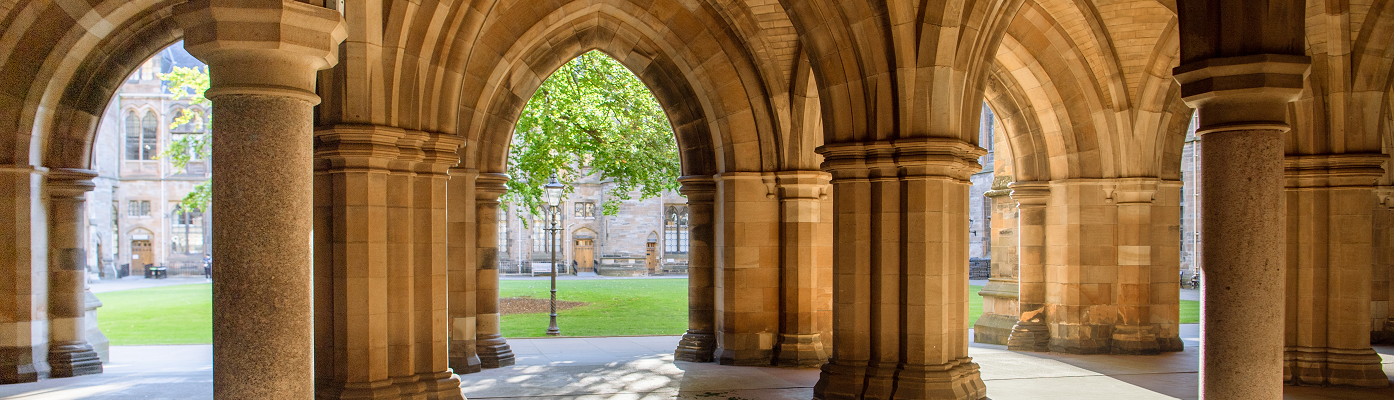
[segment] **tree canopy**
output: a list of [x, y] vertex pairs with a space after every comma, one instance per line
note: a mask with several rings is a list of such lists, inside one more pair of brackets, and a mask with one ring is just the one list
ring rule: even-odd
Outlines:
[[538, 207], [544, 205], [541, 187], [554, 175], [570, 194], [574, 183], [583, 178], [597, 174], [602, 179], [612, 183], [603, 206], [605, 214], [614, 215], [621, 200], [630, 200], [637, 190], [639, 199], [652, 198], [679, 187], [680, 163], [675, 136], [668, 120], [657, 100], [639, 78], [613, 58], [598, 51], [590, 51], [565, 64], [545, 80], [524, 108], [515, 129], [508, 161], [508, 172], [511, 176], [504, 199], [537, 214]]
[[[190, 161], [197, 160], [208, 160], [211, 154], [209, 128], [211, 124], [211, 111], [206, 117], [190, 108], [184, 108], [168, 128], [173, 130], [182, 125], [193, 123], [197, 125], [195, 131], [200, 133], [186, 134], [175, 140], [171, 144], [159, 157], [169, 159], [176, 172], [181, 173], [185, 172]], [[211, 109], [211, 104], [204, 96], [210, 85], [207, 67], [174, 67], [170, 73], [160, 75], [175, 100], [186, 100], [192, 105], [197, 105], [205, 109]], [[180, 202], [186, 210], [207, 210], [211, 200], [211, 178], [200, 183]]]

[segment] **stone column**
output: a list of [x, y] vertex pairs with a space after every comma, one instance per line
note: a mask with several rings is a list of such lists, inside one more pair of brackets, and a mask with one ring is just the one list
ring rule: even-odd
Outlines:
[[[1252, 56], [1199, 58], [1184, 64], [1174, 70], [1187, 104], [1199, 110], [1199, 134], [1202, 142], [1201, 209], [1202, 254], [1201, 391], [1202, 399], [1276, 399], [1282, 397], [1283, 357], [1285, 214], [1283, 184], [1283, 134], [1288, 130], [1286, 105], [1301, 92], [1309, 61], [1308, 57], [1274, 54], [1261, 54]], [[1183, 26], [1183, 42], [1202, 28]], [[1298, 25], [1282, 27], [1301, 32], [1300, 19]], [[1191, 54], [1183, 45], [1183, 55]]]
[[1374, 244], [1374, 209], [1377, 198], [1373, 192], [1375, 181], [1385, 173], [1381, 166], [1390, 158], [1382, 154], [1330, 154], [1324, 155], [1287, 156], [1285, 161], [1287, 214], [1292, 218], [1287, 224], [1287, 286], [1285, 379], [1289, 384], [1346, 385], [1369, 387], [1388, 387], [1390, 381], [1382, 369], [1380, 355], [1371, 348], [1371, 310]]
[[414, 368], [418, 381], [424, 385], [429, 399], [463, 399], [458, 377], [453, 374], [448, 365], [449, 333], [448, 315], [449, 295], [447, 254], [448, 250], [447, 215], [448, 169], [459, 162], [454, 153], [465, 143], [463, 139], [453, 134], [420, 133], [424, 137], [422, 162], [418, 163], [415, 171], [416, 177], [413, 187], [415, 232], [413, 232], [415, 273], [414, 277], [415, 363]]
[[[1160, 353], [1157, 333], [1153, 329], [1151, 317], [1153, 264], [1153, 256], [1161, 257], [1160, 252], [1153, 251], [1152, 227], [1153, 223], [1152, 208], [1158, 189], [1158, 182], [1150, 179], [1132, 178], [1120, 179], [1110, 195], [1117, 207], [1117, 277], [1115, 297], [1118, 310], [1111, 337], [1111, 354], [1151, 355]], [[1155, 295], [1169, 295], [1169, 293], [1158, 293]]]
[[86, 339], [86, 252], [87, 232], [85, 195], [95, 187], [93, 180], [97, 175], [94, 171], [75, 169], [54, 169], [49, 172], [47, 181], [50, 209], [48, 296], [49, 341], [47, 359], [51, 370], [50, 377], [69, 377], [102, 373], [102, 361]]
[[[480, 373], [482, 366], [477, 352], [476, 331], [476, 281], [475, 214], [475, 183], [479, 174], [476, 169], [450, 168], [447, 198], [448, 281], [449, 293], [449, 366], [456, 374]], [[459, 150], [457, 154], [462, 154], [464, 150]]]
[[830, 283], [819, 281], [819, 267], [831, 261], [831, 237], [819, 237], [818, 225], [822, 223], [822, 199], [827, 197], [829, 175], [820, 171], [789, 171], [776, 174], [780, 203], [781, 285], [780, 333], [775, 353], [775, 363], [782, 366], [807, 367], [819, 366], [828, 360], [817, 324], [818, 310], [827, 308], [818, 303], [817, 288]]
[[[189, 52], [209, 65], [212, 86], [206, 94], [218, 119], [212, 132], [213, 170], [212, 214], [237, 217], [222, 218], [212, 228], [212, 255], [221, 272], [213, 285], [214, 395], [221, 399], [304, 399], [314, 396], [314, 350], [311, 257], [313, 107], [320, 101], [315, 92], [316, 71], [335, 65], [338, 44], [346, 37], [343, 16], [333, 10], [293, 1], [251, 3], [231, 0], [195, 0], [175, 7], [176, 17], [185, 34], [185, 45]], [[266, 35], [269, 28], [280, 34]]]
[[871, 323], [870, 312], [872, 297], [869, 271], [871, 260], [871, 184], [863, 147], [855, 144], [824, 146], [820, 151], [826, 157], [822, 168], [831, 174], [834, 200], [833, 275], [833, 346], [829, 362], [821, 367], [820, 378], [815, 387], [814, 399], [859, 399], [866, 386], [867, 367], [871, 357], [870, 336]]
[[983, 194], [990, 199], [992, 217], [990, 229], [991, 255], [991, 264], [989, 282], [978, 293], [983, 299], [983, 311], [973, 328], [975, 342], [1006, 345], [1020, 314], [1019, 299], [1019, 264], [1017, 235], [1018, 213], [1016, 204], [1007, 196], [1012, 192], [1007, 185], [1013, 181], [1011, 176], [996, 176], [990, 190]]
[[1049, 198], [1049, 188], [1045, 182], [1015, 182], [1010, 185], [1012, 198], [1018, 209], [1018, 226], [1019, 290], [1019, 305], [1020, 315], [1008, 340], [1008, 349], [1016, 351], [1048, 351], [1050, 336], [1045, 312], [1046, 292], [1045, 254], [1046, 208]]
[[397, 396], [400, 390], [389, 379], [388, 356], [388, 235], [387, 208], [389, 163], [398, 156], [397, 142], [404, 136], [403, 130], [380, 126], [360, 125], [338, 125], [316, 131], [315, 136], [315, 202], [314, 217], [315, 247], [322, 250], [314, 252], [316, 395], [321, 398], [377, 398]]
[[717, 175], [714, 180], [717, 186], [716, 202], [717, 212], [714, 283], [716, 303], [714, 311], [717, 340], [716, 360], [723, 365], [771, 365], [779, 327], [779, 202], [775, 198], [774, 175], [755, 172], [735, 172]]
[[417, 382], [415, 352], [415, 287], [414, 233], [416, 221], [414, 220], [416, 167], [423, 158], [423, 153], [419, 148], [423, 138], [421, 132], [403, 131], [397, 142], [397, 156], [387, 163], [389, 171], [386, 178], [386, 257], [387, 317], [387, 367], [390, 378], [402, 397], [413, 398], [421, 395], [424, 389], [423, 384]]
[[44, 300], [47, 287], [44, 276], [47, 266], [35, 262], [45, 258], [32, 252], [32, 248], [44, 248], [47, 235], [46, 213], [41, 202], [42, 187], [46, 170], [27, 165], [0, 165], [0, 254], [8, 255], [0, 260], [0, 332], [7, 332], [0, 336], [0, 384], [7, 384], [38, 381], [38, 365], [46, 356], [43, 344], [49, 339], [36, 326], [43, 326]]
[[984, 151], [966, 142], [951, 139], [923, 138], [881, 142], [831, 144], [819, 150], [825, 156], [824, 169], [832, 173], [836, 202], [834, 262], [835, 342], [833, 360], [824, 366], [814, 398], [914, 398], [979, 399], [987, 395], [976, 365], [967, 354], [968, 287], [967, 271], [968, 175], [981, 168], [976, 161]]
[[679, 361], [696, 362], [712, 362], [716, 348], [714, 311], [715, 307], [714, 268], [714, 224], [715, 212], [714, 201], [716, 190], [715, 183], [708, 176], [689, 176], [680, 178], [680, 191], [687, 199], [689, 217], [689, 327], [675, 351], [675, 359]]
[[499, 206], [499, 198], [505, 191], [506, 174], [481, 173], [476, 180], [476, 228], [475, 235], [476, 241], [477, 267], [477, 344], [478, 354], [483, 368], [496, 368], [514, 365], [515, 359], [510, 347], [500, 333], [498, 291], [499, 279], [497, 237], [497, 217]]
[[1381, 186], [1374, 190], [1378, 200], [1373, 212], [1374, 231], [1373, 236], [1373, 272], [1371, 301], [1371, 343], [1394, 344], [1394, 186]]

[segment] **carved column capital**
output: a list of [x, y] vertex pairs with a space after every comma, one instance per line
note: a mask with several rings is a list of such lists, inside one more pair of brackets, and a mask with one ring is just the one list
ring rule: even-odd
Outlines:
[[1173, 74], [1182, 87], [1182, 96], [1186, 104], [1198, 110], [1199, 120], [1198, 135], [1214, 132], [1238, 130], [1288, 130], [1286, 104], [1296, 99], [1302, 91], [1311, 61], [1308, 56], [1281, 54], [1255, 54], [1245, 56], [1210, 58], [1175, 67]]
[[1038, 181], [1029, 181], [1027, 182], [1014, 182], [1009, 185], [1011, 191], [1010, 195], [1013, 200], [1016, 201], [1019, 207], [1044, 207], [1047, 203], [1049, 196], [1049, 183]]
[[341, 14], [333, 10], [292, 0], [269, 1], [215, 0], [192, 0], [174, 7], [176, 20], [183, 29], [186, 50], [219, 72], [211, 76], [211, 86], [204, 96], [210, 99], [229, 94], [256, 94], [298, 98], [317, 105], [320, 99], [315, 93], [315, 72], [337, 64], [338, 45], [347, 37], [346, 24]]
[[93, 190], [95, 186], [94, 180], [98, 175], [95, 171], [83, 169], [53, 168], [47, 174], [47, 190], [51, 199], [61, 199], [82, 200], [86, 193]]
[[341, 170], [388, 170], [391, 164], [399, 155], [398, 143], [405, 135], [405, 129], [376, 125], [341, 124], [315, 130], [315, 153], [318, 169]]
[[818, 200], [827, 198], [830, 182], [832, 178], [830, 174], [822, 171], [781, 171], [775, 173], [776, 186], [779, 198], [784, 200], [807, 199]]
[[505, 184], [509, 179], [508, 175], [499, 173], [479, 173], [476, 183], [476, 201], [498, 203], [500, 196], [506, 192], [506, 188]]
[[704, 203], [709, 204], [714, 202], [716, 191], [716, 185], [714, 180], [709, 176], [684, 176], [679, 178], [680, 185], [679, 192], [686, 197], [689, 203]]

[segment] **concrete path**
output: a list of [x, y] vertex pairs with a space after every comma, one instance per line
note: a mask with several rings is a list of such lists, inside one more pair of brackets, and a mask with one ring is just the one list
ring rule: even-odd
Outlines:
[[[518, 365], [462, 376], [464, 394], [470, 399], [570, 400], [610, 399], [763, 400], [809, 400], [820, 371], [813, 369], [723, 366], [709, 363], [674, 362], [672, 352], [680, 338], [676, 336], [638, 337], [509, 339]], [[1053, 353], [1008, 352], [1003, 346], [972, 344], [969, 353], [979, 365], [992, 400], [1038, 399], [1197, 399], [1198, 325], [1181, 325], [1186, 351], [1155, 356], [1068, 355]], [[26, 384], [0, 385], [0, 400], [134, 399], [212, 399], [211, 345], [195, 346], [114, 346], [104, 374], [74, 378], [48, 379]], [[1285, 399], [1394, 399], [1394, 389], [1286, 387]], [[1379, 346], [1387, 374], [1394, 375], [1394, 346]]]
[[124, 290], [138, 289], [154, 287], [189, 284], [204, 283], [208, 283], [212, 281], [201, 277], [172, 277], [165, 279], [146, 279], [141, 276], [129, 276], [121, 279], [93, 281], [88, 283], [89, 290], [94, 293], [100, 293]]

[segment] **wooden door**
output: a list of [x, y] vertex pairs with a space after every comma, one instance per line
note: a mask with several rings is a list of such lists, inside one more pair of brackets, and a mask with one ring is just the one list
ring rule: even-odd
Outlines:
[[153, 253], [152, 245], [150, 240], [131, 240], [132, 255], [131, 266], [133, 271], [142, 266], [155, 263]]
[[593, 265], [594, 256], [593, 249], [593, 243], [594, 239], [588, 238], [576, 239], [573, 253], [575, 258], [574, 261], [578, 272], [591, 272], [594, 270]]

